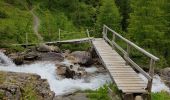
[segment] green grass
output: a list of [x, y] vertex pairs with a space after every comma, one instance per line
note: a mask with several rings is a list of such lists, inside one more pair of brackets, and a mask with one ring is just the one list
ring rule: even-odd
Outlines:
[[[87, 97], [91, 100], [111, 100], [111, 99], [108, 95], [108, 87], [110, 87], [115, 94], [119, 97], [120, 95], [120, 93], [115, 85], [111, 84], [109, 85], [105, 85], [102, 87], [101, 87], [98, 89], [94, 91], [90, 90], [84, 91], [88, 93]], [[115, 97], [115, 100], [120, 100], [118, 98], [116, 99]]]
[[35, 88], [34, 88], [32, 83], [28, 83], [23, 89], [22, 96], [23, 94], [23, 98], [21, 99], [26, 100], [36, 100], [40, 99], [39, 96], [38, 97], [36, 90], [35, 92]]
[[[35, 34], [33, 33], [32, 26], [32, 16], [29, 11], [30, 10], [24, 9], [24, 8], [20, 6], [16, 6], [16, 4], [11, 4], [4, 1], [0, 1], [0, 46], [1, 48], [5, 48], [7, 46], [12, 44], [16, 44], [18, 43], [20, 44], [25, 43], [25, 39], [26, 35], [24, 34], [28, 33], [28, 41], [31, 42], [37, 42], [37, 38]], [[19, 2], [20, 1], [15, 1], [15, 3]]]
[[5, 80], [5, 76], [6, 76], [4, 72], [0, 72], [0, 84], [2, 84]]
[[157, 93], [152, 93], [152, 100], [170, 100], [170, 93], [164, 92], [166, 91], [162, 91]]

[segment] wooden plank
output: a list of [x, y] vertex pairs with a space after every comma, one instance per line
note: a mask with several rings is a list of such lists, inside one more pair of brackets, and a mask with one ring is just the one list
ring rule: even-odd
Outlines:
[[145, 90], [145, 87], [118, 87], [119, 89], [124, 90]]
[[126, 81], [120, 80], [116, 80], [114, 81], [118, 84], [122, 83], [125, 84], [129, 83], [127, 84], [144, 84], [144, 82], [142, 81], [137, 81], [139, 80], [135, 81]]
[[114, 73], [135, 73], [135, 71], [131, 70], [113, 70], [109, 69], [109, 72]]
[[122, 75], [117, 75], [119, 74], [116, 75], [112, 73], [111, 74], [113, 78], [116, 77], [135, 77], [137, 75], [130, 75], [126, 74]]
[[129, 90], [121, 90], [125, 93], [146, 93], [147, 91], [143, 89], [139, 90], [141, 89], [136, 89], [138, 90], [135, 89], [131, 90], [127, 89]]
[[118, 78], [114, 78], [114, 80], [127, 81], [144, 81], [141, 79], [137, 79], [139, 78], [133, 79], [124, 79]]
[[146, 87], [148, 85], [146, 84], [117, 84], [118, 87], [133, 87], [137, 86], [142, 87]]

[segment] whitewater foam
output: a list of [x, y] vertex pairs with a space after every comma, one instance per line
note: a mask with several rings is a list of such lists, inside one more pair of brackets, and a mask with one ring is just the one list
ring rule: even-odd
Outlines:
[[0, 65], [6, 65], [15, 66], [15, 65], [10, 58], [7, 57], [4, 53], [0, 52]]
[[79, 90], [83, 90], [90, 89], [94, 90], [100, 87], [106, 83], [107, 82], [111, 82], [111, 80], [108, 74], [100, 74], [95, 76], [91, 76], [89, 77], [89, 81], [85, 81], [85, 79], [75, 79], [77, 80], [72, 79], [68, 79], [58, 80], [55, 72], [56, 66], [55, 68], [55, 63], [51, 62], [38, 62], [33, 64], [27, 65], [23, 65], [19, 67], [15, 66], [0, 66], [0, 70], [3, 71], [17, 72], [28, 73], [32, 73], [40, 75], [42, 79], [47, 79], [48, 82], [50, 86], [50, 89], [55, 92], [56, 95], [62, 95], [74, 92]]
[[[152, 90], [151, 91], [155, 93], [158, 92], [162, 91], [166, 91], [170, 93], [170, 88], [167, 86], [165, 84], [161, 79], [159, 75], [154, 75], [153, 80], [152, 86]], [[144, 80], [147, 84], [147, 81], [146, 77], [141, 74], [137, 74]]]

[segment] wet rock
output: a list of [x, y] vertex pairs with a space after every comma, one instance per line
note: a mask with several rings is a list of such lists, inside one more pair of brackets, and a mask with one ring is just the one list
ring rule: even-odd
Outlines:
[[18, 53], [12, 53], [14, 54], [10, 54], [9, 56], [13, 61], [16, 65], [20, 65], [24, 63], [24, 56], [22, 54]]
[[56, 73], [59, 77], [59, 79], [66, 78], [70, 78], [75, 79], [84, 77], [87, 73], [86, 73], [84, 69], [79, 66], [73, 65], [66, 65], [68, 66], [64, 65], [56, 65]]
[[24, 55], [24, 60], [36, 60], [38, 58], [38, 54], [35, 52], [28, 52], [28, 53]]
[[[41, 79], [39, 75], [33, 74], [18, 73], [10, 72], [0, 72], [2, 74], [7, 74], [3, 77], [5, 77], [5, 81], [0, 86], [0, 100], [2, 99], [3, 100], [21, 100], [23, 99], [22, 96], [31, 96], [26, 94], [25, 95], [25, 91], [29, 91], [26, 89], [30, 89], [35, 92], [37, 94], [35, 94], [38, 98], [38, 100], [53, 100], [54, 96], [55, 96], [54, 92], [51, 91], [48, 83], [47, 80]], [[33, 90], [32, 89], [33, 87]], [[4, 98], [6, 99], [3, 99]]]
[[37, 51], [42, 52], [60, 52], [60, 51], [59, 47], [55, 46], [50, 46], [43, 44], [41, 44], [37, 47]]
[[0, 52], [5, 53], [7, 52], [6, 49], [0, 48]]
[[22, 98], [21, 91], [20, 87], [16, 85], [0, 85], [0, 92], [2, 96], [3, 94], [3, 97], [0, 96], [0, 99], [4, 99], [4, 96], [6, 100], [20, 100]]
[[85, 51], [74, 51], [76, 52], [72, 52], [70, 55], [70, 58], [73, 58], [71, 59], [75, 62], [73, 63], [78, 63], [82, 65], [91, 65], [92, 63], [92, 58], [90, 53]]
[[63, 61], [64, 59], [63, 55], [60, 53], [50, 52], [46, 52], [48, 53], [43, 53], [39, 54], [40, 59], [44, 61]]
[[167, 81], [167, 84], [170, 88], [170, 82], [169, 84], [170, 80], [170, 68], [163, 68], [165, 69], [161, 70], [161, 79], [162, 77], [165, 81], [166, 79], [165, 84], [166, 82]]
[[58, 65], [56, 69], [56, 73], [59, 75], [64, 75], [66, 72], [66, 66], [62, 65]]
[[0, 66], [1, 64], [4, 65], [5, 63], [5, 62], [1, 57], [0, 60]]

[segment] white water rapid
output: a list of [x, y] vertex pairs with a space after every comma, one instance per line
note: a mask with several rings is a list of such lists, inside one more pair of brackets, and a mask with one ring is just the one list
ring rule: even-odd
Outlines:
[[[79, 90], [83, 90], [90, 89], [94, 90], [100, 87], [106, 83], [109, 82], [111, 82], [111, 80], [108, 74], [101, 73], [92, 75], [87, 78], [83, 79], [75, 79], [77, 80], [71, 79], [66, 79], [58, 80], [57, 77], [55, 70], [56, 70], [55, 63], [53, 62], [38, 62], [28, 65], [16, 66], [7, 56], [0, 52], [0, 71], [16, 72], [29, 73], [33, 73], [41, 76], [42, 79], [47, 79], [48, 82], [50, 87], [51, 91], [54, 91], [56, 95], [62, 95], [74, 92]], [[154, 78], [153, 83], [152, 92], [159, 92], [163, 90], [166, 91], [170, 92], [170, 89], [163, 83], [158, 75], [155, 75]], [[93, 73], [97, 71], [98, 70], [95, 66], [84, 69], [89, 73]], [[139, 74], [140, 77], [147, 82], [146, 78], [143, 75]], [[62, 63], [68, 64], [69, 63], [67, 60]], [[1, 64], [2, 63], [4, 64]]]
[[[7, 63], [9, 64], [5, 65], [1, 65], [0, 63], [0, 71], [16, 72], [29, 73], [33, 73], [41, 76], [42, 79], [47, 79], [48, 82], [50, 86], [51, 91], [54, 91], [56, 95], [62, 95], [74, 92], [80, 90], [85, 90], [90, 89], [94, 90], [100, 87], [106, 83], [109, 82], [111, 82], [111, 80], [108, 74], [101, 74], [89, 76], [88, 78], [84, 79], [75, 79], [77, 80], [71, 79], [66, 79], [58, 80], [57, 77], [55, 70], [56, 70], [55, 63], [53, 62], [37, 62], [33, 64], [28, 65], [16, 66], [15, 66], [9, 58], [3, 54], [0, 54], [0, 59], [2, 59]], [[86, 69], [92, 73], [96, 71], [94, 69], [92, 66], [91, 70], [90, 68]], [[62, 63], [66, 63], [68, 62], [64, 62]]]

